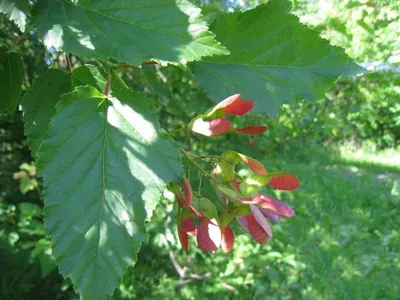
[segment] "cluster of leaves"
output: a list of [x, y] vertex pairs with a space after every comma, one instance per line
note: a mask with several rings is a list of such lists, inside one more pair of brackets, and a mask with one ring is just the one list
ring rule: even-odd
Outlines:
[[[1, 110], [12, 112], [19, 104], [23, 112], [27, 141], [44, 182], [45, 224], [51, 235], [59, 269], [65, 277], [70, 277], [76, 290], [86, 299], [102, 299], [112, 294], [127, 266], [134, 264], [145, 233], [145, 220], [150, 218], [167, 183], [177, 181], [182, 177], [181, 155], [173, 141], [161, 127], [152, 102], [145, 94], [129, 89], [116, 71], [126, 66], [135, 68], [151, 64], [189, 66], [196, 79], [214, 102], [239, 92], [254, 102], [257, 113], [276, 113], [282, 104], [301, 98], [317, 100], [340, 74], [351, 75], [362, 71], [340, 48], [332, 46], [297, 20], [290, 12], [291, 4], [286, 1], [272, 1], [248, 11], [222, 15], [210, 25], [206, 23], [197, 7], [187, 1], [111, 1], [20, 1], [8, 0], [1, 3], [0, 12], [6, 13], [22, 30], [29, 27], [11, 46], [2, 48], [0, 55], [0, 77], [5, 95], [0, 105]], [[66, 71], [53, 69], [38, 77], [20, 100], [21, 88], [25, 78], [23, 62], [15, 47], [24, 36], [36, 32], [46, 46], [66, 52], [67, 64], [71, 66], [70, 54], [83, 59], [92, 59], [96, 62]], [[255, 204], [272, 205], [264, 197], [248, 195]], [[258, 213], [251, 212], [266, 234], [270, 233]], [[248, 217], [246, 226], [250, 233], [258, 226]]]

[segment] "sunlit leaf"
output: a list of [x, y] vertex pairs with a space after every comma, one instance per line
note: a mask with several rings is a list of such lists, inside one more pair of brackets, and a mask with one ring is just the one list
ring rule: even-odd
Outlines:
[[161, 62], [183, 63], [199, 59], [204, 56], [228, 54], [228, 52], [214, 39], [214, 35], [208, 28], [200, 13], [200, 9], [196, 7], [188, 1], [162, 0], [149, 1], [143, 0], [100, 0], [96, 1], [86, 0], [43, 0], [38, 3], [35, 16], [35, 21], [46, 45], [60, 48], [64, 51], [82, 57], [92, 57], [103, 60], [112, 58], [135, 65], [139, 65], [145, 61], [155, 60]]
[[282, 104], [292, 102], [300, 98], [311, 100], [317, 100], [337, 77], [342, 74], [349, 75], [360, 73], [363, 69], [357, 65], [344, 53], [343, 49], [329, 45], [328, 41], [319, 37], [318, 33], [301, 24], [296, 16], [289, 13], [291, 6], [290, 0], [272, 0], [266, 4], [262, 4], [251, 10], [224, 15], [212, 24], [210, 29], [215, 33], [218, 40], [230, 51], [230, 55], [206, 57], [191, 65], [198, 82], [209, 94], [212, 99], [217, 102], [233, 94], [239, 93], [255, 102], [255, 111], [259, 113], [275, 114]]
[[54, 253], [58, 258], [59, 271], [66, 277], [70, 277], [76, 289], [84, 299], [105, 299], [113, 293], [126, 267], [136, 262], [136, 255], [143, 240], [145, 231], [144, 222], [151, 214], [158, 202], [165, 184], [178, 179], [182, 172], [178, 150], [173, 146], [172, 141], [159, 127], [156, 113], [150, 100], [143, 95], [129, 90], [122, 90], [109, 99], [92, 87], [79, 87], [74, 92], [64, 95], [57, 106], [57, 112], [49, 126], [48, 132], [38, 152], [38, 164], [39, 174], [44, 177], [45, 215], [45, 222], [54, 242]]

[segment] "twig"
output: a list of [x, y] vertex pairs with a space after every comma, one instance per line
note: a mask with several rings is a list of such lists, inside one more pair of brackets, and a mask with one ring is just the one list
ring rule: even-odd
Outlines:
[[182, 148], [179, 148], [180, 151], [184, 156], [190, 162], [199, 169], [204, 176], [211, 177], [211, 175], [206, 171], [191, 157], [190, 153], [189, 153]]
[[70, 72], [71, 74], [72, 70], [71, 55], [69, 55], [65, 54], [66, 59], [69, 72]]
[[[113, 65], [113, 68], [116, 69], [120, 69], [135, 68], [135, 66], [128, 64], [116, 64], [118, 65]], [[149, 62], [145, 62], [141, 63], [142, 66], [151, 65], [155, 65], [158, 63], [154, 61], [147, 61]]]
[[7, 51], [7, 52], [11, 52], [14, 48], [27, 34], [31, 29], [34, 26], [32, 25], [30, 26], [29, 26], [23, 34], [15, 41]]

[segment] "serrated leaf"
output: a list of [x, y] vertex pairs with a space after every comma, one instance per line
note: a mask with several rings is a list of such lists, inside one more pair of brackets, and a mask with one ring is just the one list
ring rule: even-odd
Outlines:
[[20, 29], [21, 31], [25, 31], [25, 29], [27, 22], [27, 16], [29, 13], [29, 0], [0, 0], [0, 13], [4, 13], [8, 16], [10, 20], [14, 21]]
[[70, 277], [75, 287], [83, 299], [105, 299], [113, 293], [126, 267], [136, 262], [136, 255], [143, 240], [145, 229], [144, 222], [154, 209], [158, 202], [165, 184], [176, 179], [182, 172], [179, 151], [173, 146], [172, 141], [160, 128], [155, 111], [150, 100], [142, 94], [124, 90], [108, 99], [93, 87], [78, 87], [74, 92], [64, 95], [57, 106], [57, 112], [50, 124], [47, 135], [38, 152], [38, 164], [39, 174], [44, 177], [45, 211], [45, 224], [52, 236], [54, 243], [54, 253], [58, 258], [59, 269], [65, 277]]
[[36, 153], [43, 139], [50, 121], [56, 112], [55, 108], [60, 99], [61, 95], [72, 91], [71, 74], [57, 69], [51, 69], [46, 73], [37, 78], [24, 95], [21, 102], [22, 107], [24, 114], [25, 135], [27, 136], [27, 141], [33, 155], [36, 156]]
[[155, 0], [150, 2], [146, 0], [100, 0], [96, 1], [88, 0], [63, 1], [59, 0], [42, 0], [38, 4], [35, 20], [47, 46], [53, 46], [81, 57], [92, 57], [103, 60], [112, 58], [138, 66], [145, 61], [156, 60], [160, 62], [182, 63], [199, 59], [204, 56], [227, 54], [228, 52], [214, 38], [214, 34], [210, 32], [200, 13], [200, 9], [196, 7], [187, 0], [178, 1], [172, 0]]
[[21, 86], [23, 82], [24, 78], [24, 71], [23, 62], [19, 55], [15, 53], [8, 53], [0, 48], [0, 89], [2, 93], [2, 98], [0, 102], [0, 111], [14, 112], [19, 102], [21, 91]]
[[199, 84], [205, 89], [213, 100], [217, 102], [232, 94], [241, 93], [246, 99], [250, 99], [255, 102], [255, 111], [259, 113], [275, 114], [282, 104], [292, 102], [300, 98], [311, 100], [317, 100], [337, 77], [342, 74], [349, 75], [363, 72], [362, 68], [357, 65], [338, 47], [331, 46], [328, 41], [319, 37], [318, 33], [301, 24], [296, 16], [289, 13], [291, 6], [290, 0], [273, 0], [243, 13], [233, 13], [222, 16], [218, 21], [214, 22], [210, 28], [216, 35], [217, 39], [230, 51], [230, 55], [208, 57], [192, 64], [191, 67]]
[[[85, 85], [89, 85], [97, 88], [100, 92], [104, 92], [107, 80], [108, 75], [106, 71], [102, 68], [93, 65], [87, 64], [88, 65], [81, 66], [73, 70], [72, 75], [72, 83], [74, 87]], [[126, 84], [122, 80], [114, 70], [111, 70], [111, 74], [110, 95], [114, 92], [127, 88]]]

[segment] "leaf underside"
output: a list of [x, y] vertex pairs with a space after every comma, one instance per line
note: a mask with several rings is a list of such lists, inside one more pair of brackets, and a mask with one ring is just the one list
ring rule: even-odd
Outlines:
[[140, 0], [119, 0], [115, 1], [103, 0], [94, 1], [90, 0], [63, 1], [59, 0], [43, 0], [38, 3], [35, 21], [47, 47], [53, 46], [81, 57], [92, 57], [104, 60], [112, 58], [138, 66], [144, 61], [155, 60], [161, 62], [182, 63], [199, 59], [204, 56], [227, 54], [228, 52], [214, 38], [214, 34], [209, 31], [200, 13], [200, 9], [192, 5], [189, 1], [159, 0], [152, 1]]
[[57, 112], [50, 124], [47, 135], [38, 152], [38, 168], [45, 185], [45, 224], [54, 239], [54, 252], [58, 259], [58, 265], [63, 276], [70, 277], [76, 289], [84, 299], [105, 299], [113, 293], [126, 267], [136, 262], [136, 256], [145, 232], [144, 222], [158, 203], [163, 188], [166, 183], [175, 180], [182, 172], [179, 153], [168, 136], [160, 129], [155, 111], [150, 101], [144, 95], [127, 90], [122, 90], [109, 99], [92, 87], [78, 87], [74, 92], [64, 95], [57, 106]]
[[24, 78], [24, 69], [22, 60], [18, 54], [14, 53], [6, 53], [4, 50], [0, 49], [0, 90], [2, 93], [2, 98], [0, 101], [0, 112], [3, 111], [14, 112], [19, 102], [21, 91], [21, 86], [23, 82]]
[[255, 102], [255, 112], [273, 114], [278, 112], [282, 104], [289, 103], [301, 98], [308, 100], [317, 100], [339, 75], [353, 75], [364, 70], [357, 65], [338, 47], [331, 46], [328, 41], [319, 37], [318, 33], [301, 24], [296, 16], [289, 13], [291, 2], [284, 0], [274, 0], [243, 13], [234, 13], [225, 15], [212, 24], [210, 30], [214, 32], [218, 40], [230, 51], [230, 55], [207, 57], [190, 65], [199, 83], [208, 93], [215, 102], [237, 93], [243, 94], [245, 99], [250, 99]]

